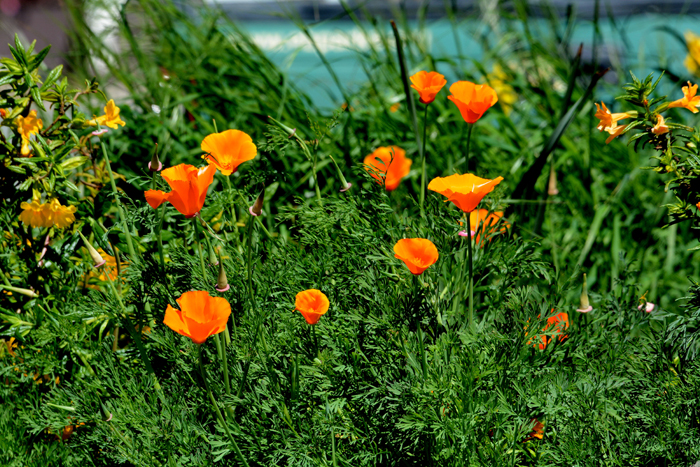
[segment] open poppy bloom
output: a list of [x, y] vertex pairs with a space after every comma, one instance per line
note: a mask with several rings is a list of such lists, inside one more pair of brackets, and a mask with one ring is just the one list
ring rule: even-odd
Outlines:
[[486, 111], [498, 101], [497, 95], [494, 89], [485, 84], [480, 85], [467, 81], [458, 81], [451, 86], [449, 90], [452, 94], [447, 98], [455, 103], [465, 121], [472, 124], [479, 120]]
[[443, 75], [434, 71], [428, 72], [424, 71], [420, 71], [410, 77], [410, 81], [414, 84], [410, 85], [413, 89], [417, 90], [420, 96], [420, 102], [424, 104], [429, 104], [433, 102], [438, 92], [443, 88], [447, 81]]
[[[544, 350], [549, 343], [556, 337], [560, 342], [568, 338], [568, 335], [563, 335], [563, 333], [569, 326], [569, 320], [567, 312], [561, 312], [548, 318], [547, 323], [541, 331], [546, 332], [553, 326], [553, 332], [551, 336], [542, 335], [534, 337], [535, 341], [542, 341], [539, 343], [533, 343], [531, 338], [527, 343], [527, 345], [539, 346], [539, 350]], [[526, 325], [525, 330], [529, 327]], [[553, 313], [554, 308], [552, 310]]]
[[371, 154], [364, 159], [364, 163], [373, 178], [377, 179], [381, 183], [385, 178], [385, 186], [387, 191], [391, 191], [397, 188], [402, 178], [408, 174], [413, 161], [405, 157], [405, 151], [397, 146], [391, 146], [389, 147], [379, 147]]
[[[471, 212], [470, 215], [470, 223], [472, 230], [472, 235], [476, 235], [475, 243], [480, 244], [480, 231], [485, 232], [486, 236], [490, 238], [495, 232], [496, 227], [495, 227], [499, 220], [503, 217], [504, 213], [501, 211], [489, 213], [487, 209], [479, 209]], [[500, 233], [504, 233], [510, 225], [505, 219], [499, 230]], [[470, 234], [465, 231], [460, 231], [458, 235], [466, 237]], [[464, 225], [463, 224], [460, 220], [460, 225]]]
[[114, 100], [110, 99], [107, 103], [104, 108], [105, 115], [91, 119], [86, 123], [92, 126], [101, 125], [106, 126], [113, 129], [117, 129], [119, 125], [125, 126], [125, 122], [121, 120], [120, 113], [120, 109], [115, 105]]
[[697, 94], [698, 86], [697, 84], [693, 85], [688, 81], [687, 86], [683, 86], [682, 89], [684, 97], [678, 100], [671, 102], [668, 107], [671, 108], [677, 107], [681, 108], [685, 108], [689, 110], [694, 113], [698, 113], [698, 107], [700, 107], [700, 96], [696, 95]]
[[315, 289], [308, 289], [297, 294], [295, 301], [295, 310], [300, 312], [308, 324], [313, 325], [317, 323], [322, 315], [323, 315], [329, 310], [329, 301], [326, 295], [319, 290]]
[[22, 144], [21, 147], [21, 155], [25, 156], [29, 156], [31, 152], [30, 136], [38, 133], [43, 127], [43, 121], [37, 117], [37, 111], [32, 109], [26, 117], [19, 116], [16, 118], [17, 130], [21, 137]]
[[428, 185], [428, 189], [439, 193], [448, 198], [446, 201], [451, 201], [464, 212], [472, 212], [483, 198], [494, 189], [494, 187], [502, 181], [503, 177], [498, 177], [492, 180], [481, 178], [471, 174], [456, 174], [446, 177], [438, 177], [432, 180]]
[[222, 174], [228, 176], [236, 172], [239, 165], [247, 161], [254, 159], [257, 154], [257, 148], [249, 135], [242, 131], [230, 129], [220, 133], [211, 134], [204, 138], [201, 144], [201, 149], [208, 154], [202, 156], [203, 159], [220, 170]]
[[420, 275], [429, 267], [435, 263], [439, 259], [439, 254], [435, 245], [429, 240], [421, 238], [413, 238], [409, 239], [400, 239], [394, 246], [395, 258], [402, 260], [414, 275]]
[[180, 310], [168, 305], [165, 314], [163, 323], [174, 331], [191, 339], [196, 344], [203, 344], [208, 337], [224, 331], [228, 319], [231, 313], [231, 307], [226, 299], [219, 297], [211, 297], [207, 291], [191, 291], [183, 293], [177, 300]]
[[164, 170], [160, 173], [172, 190], [169, 194], [159, 190], [149, 190], [145, 192], [145, 197], [149, 205], [155, 209], [159, 207], [163, 202], [168, 201], [181, 213], [187, 218], [191, 218], [198, 214], [204, 203], [209, 185], [212, 183], [216, 168], [212, 165], [199, 169], [191, 165], [185, 164], [181, 164]]

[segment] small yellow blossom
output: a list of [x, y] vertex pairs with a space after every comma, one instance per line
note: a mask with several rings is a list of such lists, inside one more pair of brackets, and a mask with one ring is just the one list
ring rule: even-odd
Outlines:
[[652, 128], [651, 132], [656, 135], [659, 135], [670, 132], [668, 127], [665, 123], [663, 116], [659, 114], [657, 114], [657, 121], [656, 125]]
[[487, 75], [488, 84], [494, 89], [505, 114], [509, 115], [513, 108], [513, 104], [517, 103], [518, 96], [513, 87], [507, 83], [509, 77], [500, 65], [496, 64], [493, 68], [491, 73]]
[[696, 95], [697, 94], [698, 86], [697, 84], [693, 85], [688, 81], [687, 86], [683, 86], [682, 90], [684, 97], [675, 101], [671, 102], [668, 107], [671, 108], [685, 108], [689, 110], [694, 113], [698, 113], [698, 107], [700, 107], [700, 96]]
[[392, 104], [389, 109], [391, 113], [395, 113], [399, 109], [400, 105], [401, 104], [397, 102], [397, 103]]
[[104, 108], [105, 115], [98, 117], [88, 121], [87, 123], [92, 126], [101, 125], [106, 126], [113, 129], [117, 129], [118, 125], [125, 126], [125, 122], [121, 120], [120, 115], [120, 109], [115, 104], [113, 100], [109, 100]]
[[700, 77], [700, 37], [688, 30], [685, 34], [686, 43], [688, 50], [688, 54], [683, 63], [690, 73]]
[[36, 199], [29, 203], [24, 202], [20, 205], [23, 211], [18, 218], [25, 224], [34, 227], [51, 227], [64, 228], [71, 224], [75, 219], [74, 213], [78, 210], [75, 206], [63, 206], [56, 198], [47, 203], [41, 203]]
[[39, 130], [43, 128], [43, 121], [39, 118], [37, 116], [36, 110], [31, 110], [27, 117], [18, 116], [16, 120], [17, 130], [20, 135], [22, 140], [21, 153], [23, 156], [27, 156], [31, 153], [30, 136], [38, 133]]

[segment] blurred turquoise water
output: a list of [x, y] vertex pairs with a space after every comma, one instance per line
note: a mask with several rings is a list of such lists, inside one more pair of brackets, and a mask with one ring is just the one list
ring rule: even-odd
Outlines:
[[[682, 64], [687, 51], [679, 40], [660, 28], [669, 27], [682, 36], [686, 30], [700, 35], [700, 22], [695, 16], [670, 16], [649, 14], [615, 19], [602, 19], [599, 23], [600, 35], [598, 57], [601, 62], [612, 65], [613, 71], [632, 70], [639, 78], [664, 68], [683, 78], [691, 78]], [[311, 97], [316, 105], [325, 109], [338, 108], [344, 101], [337, 86], [303, 33], [291, 22], [272, 21], [268, 22], [247, 22], [241, 25], [278, 66], [288, 71], [292, 80]], [[371, 25], [367, 25], [367, 36], [353, 23], [348, 21], [337, 21], [318, 24], [310, 28], [312, 36], [332, 66], [349, 95], [368, 79], [358, 59], [358, 54], [368, 54], [372, 43], [382, 54], [385, 49], [378, 34]], [[486, 56], [485, 68], [490, 69], [489, 56], [474, 38], [489, 33], [494, 44], [500, 40], [508, 40], [507, 34], [497, 37], [482, 21], [468, 20], [458, 24], [459, 46], [464, 55], [462, 65], [474, 71], [471, 60], [481, 60]], [[435, 57], [458, 57], [457, 48], [451, 24], [446, 20], [428, 21], [422, 33], [417, 33], [417, 37]], [[576, 24], [570, 40], [571, 48], [577, 48], [580, 43], [584, 44], [583, 60], [591, 61], [594, 30], [593, 22], [580, 20]], [[542, 19], [532, 19], [527, 23], [534, 37], [540, 38], [552, 34], [550, 23]], [[446, 75], [449, 82], [459, 79], [448, 64], [441, 63], [436, 70]], [[388, 21], [386, 21], [385, 35], [393, 48], [393, 35]], [[410, 71], [414, 72], [426, 67], [426, 63], [410, 62]], [[408, 24], [413, 32], [419, 30], [416, 22]], [[671, 90], [667, 80], [662, 91]], [[390, 99], [400, 99], [402, 96], [386, 96]], [[617, 78], [628, 81], [629, 75]], [[616, 79], [612, 73], [608, 78]], [[562, 20], [561, 31], [565, 27]]]

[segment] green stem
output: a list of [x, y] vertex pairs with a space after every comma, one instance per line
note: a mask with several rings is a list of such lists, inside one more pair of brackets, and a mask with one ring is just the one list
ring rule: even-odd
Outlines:
[[473, 268], [472, 245], [472, 233], [470, 217], [471, 217], [469, 212], [466, 216], [467, 226], [467, 231], [469, 235], [467, 240], [468, 244], [468, 257], [469, 279], [469, 303], [469, 307], [468, 322], [470, 330], [475, 331], [474, 327], [473, 308]]
[[216, 401], [213, 395], [208, 382], [202, 356], [202, 345], [197, 345], [200, 371], [208, 396], [213, 407], [218, 421], [223, 427], [231, 442], [237, 455], [242, 463], [243, 466], [248, 467], [248, 463], [239, 448], [223, 417]]
[[254, 218], [251, 216], [248, 221], [248, 233], [247, 246], [247, 273], [248, 289], [251, 307], [251, 313], [254, 313], [254, 305], [255, 301], [254, 296], [252, 281], [252, 256], [253, 242]]
[[165, 205], [161, 205], [158, 209], [159, 209], [161, 215], [156, 229], [157, 243], [158, 250], [161, 269], [163, 271], [165, 271], [164, 262], [164, 254], [162, 238], [162, 227], [164, 222], [165, 214]]
[[118, 210], [119, 215], [122, 226], [122, 229], [125, 235], [130, 257], [134, 263], [139, 261], [135, 251], [130, 232], [126, 219], [126, 215], [122, 204], [119, 199], [115, 179], [111, 167], [110, 161], [103, 141], [101, 140], [100, 142], [103, 155], [107, 169]]
[[428, 104], [425, 104], [423, 136], [422, 147], [422, 167], [421, 184], [420, 203], [420, 207], [422, 215], [424, 215], [424, 203], [426, 192], [426, 159], [427, 157], [426, 148], [427, 120]]
[[465, 154], [466, 162], [466, 169], [465, 173], [469, 173], [470, 150], [471, 137], [473, 129], [475, 125], [475, 123], [471, 124], [468, 124], [467, 142], [466, 145], [466, 156]]
[[[235, 210], [235, 203], [231, 203], [230, 208], [232, 224], [235, 233], [236, 243], [238, 244], [240, 243], [239, 236], [237, 221]], [[232, 187], [231, 182], [229, 176], [225, 176], [225, 179], [228, 191], [232, 191]]]
[[204, 256], [204, 249], [201, 240], [198, 228], [197, 222], [197, 218], [193, 216], [193, 225], [195, 233], [196, 243], [195, 247], [197, 248], [199, 254], [200, 266], [204, 282], [206, 283], [207, 277]]
[[151, 373], [155, 381], [154, 383], [154, 387], [159, 393], [162, 400], [163, 398], [162, 389], [158, 379], [152, 367], [145, 348], [142, 341], [139, 333], [137, 333], [128, 316], [127, 311], [122, 301], [121, 297], [116, 288], [108, 273], [105, 275], [112, 291], [122, 311], [123, 317], [124, 318], [123, 322], [128, 331], [131, 335], [139, 351], [142, 360], [148, 372]]

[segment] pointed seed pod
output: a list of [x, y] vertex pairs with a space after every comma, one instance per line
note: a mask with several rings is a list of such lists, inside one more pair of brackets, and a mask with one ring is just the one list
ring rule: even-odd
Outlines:
[[85, 244], [93, 261], [95, 269], [105, 265], [106, 261], [84, 236], [80, 231], [77, 232]]
[[223, 262], [219, 256], [219, 271], [216, 288], [217, 292], [224, 292], [229, 290], [230, 286], [228, 283], [227, 278], [223, 264]]
[[583, 275], [583, 281], [582, 292], [580, 298], [580, 308], [576, 310], [579, 312], [586, 313], [592, 311], [592, 307], [589, 302], [587, 291], [587, 277], [585, 273]]
[[157, 172], [161, 170], [163, 166], [158, 157], [158, 146], [155, 142], [155, 146], [153, 151], [152, 158], [148, 165], [149, 170], [152, 172]]
[[260, 193], [254, 204], [249, 208], [249, 212], [252, 216], [256, 217], [260, 215], [261, 215], [263, 206], [265, 192], [264, 188]]

